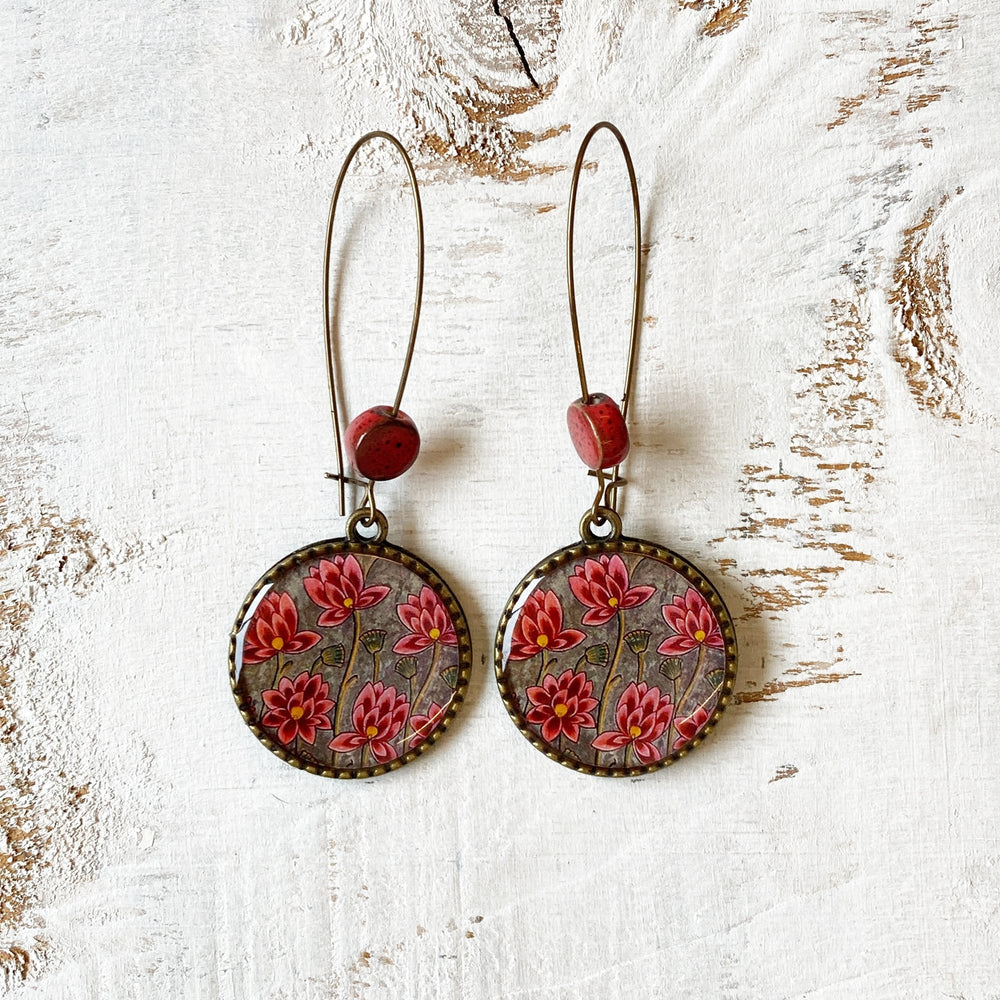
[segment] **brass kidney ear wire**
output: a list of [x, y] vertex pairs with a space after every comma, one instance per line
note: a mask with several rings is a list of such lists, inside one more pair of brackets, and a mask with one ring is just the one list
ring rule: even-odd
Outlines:
[[[598, 122], [588, 131], [581, 143], [572, 173], [567, 221], [566, 250], [566, 266], [570, 321], [581, 388], [581, 400], [586, 401], [590, 399], [581, 344], [576, 298], [574, 266], [574, 239], [578, 186], [586, 152], [593, 137], [601, 130], [607, 130], [613, 135], [621, 148], [628, 174], [633, 210], [633, 285], [631, 330], [629, 339], [624, 388], [620, 406], [621, 424], [615, 426], [620, 436], [624, 429], [627, 453], [628, 443], [626, 427], [637, 355], [641, 306], [641, 218], [638, 187], [633, 162], [627, 143], [618, 128], [609, 122]], [[598, 478], [598, 488], [594, 503], [581, 522], [581, 534], [586, 524], [601, 526], [610, 522], [620, 533], [621, 523], [617, 508], [618, 491], [627, 482], [621, 477], [619, 460], [609, 477], [603, 468], [590, 467], [590, 474]]]
[[[616, 499], [623, 484], [619, 469], [630, 449], [627, 418], [637, 360], [640, 313], [641, 224], [637, 183], [629, 148], [617, 127], [602, 121], [585, 134], [572, 174], [567, 229], [567, 284], [572, 332], [582, 396], [568, 405], [567, 424], [576, 453], [599, 482], [595, 501], [579, 522], [580, 539], [546, 556], [515, 586], [498, 625], [494, 648], [495, 670], [501, 697], [516, 726], [536, 748], [553, 760], [584, 773], [607, 776], [638, 775], [670, 764], [702, 741], [718, 720], [732, 693], [737, 653], [733, 622], [715, 586], [694, 565], [662, 545], [624, 536]], [[605, 393], [589, 391], [581, 347], [574, 281], [574, 232], [577, 190], [585, 152], [593, 136], [604, 128], [612, 133], [623, 150], [631, 187], [634, 229], [632, 323], [621, 406]]]
[[330, 283], [333, 233], [338, 203], [347, 172], [353, 160], [362, 147], [376, 139], [384, 139], [398, 151], [406, 169], [412, 194], [417, 234], [417, 274], [410, 334], [394, 401], [386, 417], [391, 421], [397, 420], [413, 357], [422, 303], [425, 257], [423, 215], [417, 180], [411, 159], [405, 149], [396, 137], [384, 131], [372, 131], [358, 139], [349, 151], [337, 177], [331, 199], [326, 234], [323, 271], [323, 309], [326, 356], [331, 414], [335, 435], [338, 470], [336, 474], [328, 473], [326, 477], [339, 481], [340, 515], [346, 514], [345, 483], [349, 482], [365, 489], [364, 505], [352, 514], [352, 518], [361, 513], [353, 528], [359, 523], [368, 528], [377, 522], [385, 517], [377, 509], [374, 498], [374, 478], [358, 479], [345, 475], [343, 451], [338, 406], [331, 308]]
[[[417, 556], [387, 541], [388, 520], [375, 504], [374, 483], [400, 477], [417, 459], [421, 440], [414, 421], [400, 409], [415, 346], [421, 304], [424, 269], [423, 221], [416, 177], [409, 157], [395, 136], [374, 131], [360, 138], [349, 151], [334, 187], [326, 233], [323, 281], [323, 316], [331, 414], [336, 438], [338, 473], [327, 475], [339, 481], [341, 514], [345, 513], [345, 482], [364, 487], [364, 501], [347, 519], [344, 536], [311, 544], [284, 557], [258, 580], [241, 606], [230, 637], [230, 679], [240, 714], [263, 745], [292, 765], [327, 777], [370, 777], [401, 767], [433, 745], [451, 721], [464, 697], [471, 671], [471, 640], [466, 618], [454, 593], [437, 572]], [[401, 154], [411, 186], [418, 232], [417, 285], [409, 340], [393, 404], [368, 407], [340, 431], [330, 286], [333, 232], [338, 202], [348, 168], [362, 145], [383, 138]], [[345, 474], [344, 449], [356, 475]]]

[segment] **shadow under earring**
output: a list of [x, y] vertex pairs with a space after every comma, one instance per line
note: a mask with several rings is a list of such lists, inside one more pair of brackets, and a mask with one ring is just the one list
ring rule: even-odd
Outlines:
[[[231, 634], [229, 659], [232, 688], [242, 716], [263, 745], [292, 765], [328, 777], [369, 777], [400, 767], [432, 745], [450, 721], [463, 698], [471, 668], [471, 644], [466, 618], [451, 589], [433, 569], [409, 552], [387, 542], [388, 521], [375, 504], [374, 483], [400, 477], [416, 460], [421, 439], [413, 422], [400, 408], [415, 344], [422, 296], [424, 245], [420, 199], [413, 165], [399, 141], [385, 132], [372, 132], [359, 139], [348, 153], [333, 191], [327, 229], [323, 284], [326, 357], [339, 472], [328, 477], [339, 481], [341, 516], [345, 514], [345, 482], [364, 488], [364, 500], [346, 521], [346, 537], [316, 543], [287, 555], [259, 579], [244, 601]], [[417, 284], [410, 337], [394, 404], [370, 408], [351, 421], [345, 435], [349, 460], [362, 479], [345, 476], [338, 411], [330, 305], [330, 269], [334, 218], [345, 173], [359, 149], [374, 138], [384, 138], [401, 153], [412, 190], [418, 233]]]
[[[605, 121], [588, 131], [578, 153], [572, 178], [567, 231], [567, 277], [571, 322], [581, 385], [581, 397], [570, 405], [567, 416], [570, 434], [577, 453], [597, 481], [596, 498], [580, 522], [581, 541], [552, 553], [532, 569], [514, 589], [499, 623], [495, 643], [495, 670], [502, 698], [516, 725], [537, 749], [568, 767], [591, 774], [619, 776], [640, 774], [670, 764], [700, 742], [715, 724], [732, 694], [737, 655], [735, 632], [730, 616], [715, 586], [687, 560], [660, 545], [624, 536], [616, 502], [623, 484], [619, 466], [630, 450], [626, 421], [635, 366], [640, 318], [641, 230], [638, 191], [631, 155], [620, 131]], [[634, 220], [634, 284], [632, 326], [622, 406], [605, 394], [588, 392], [580, 340], [574, 288], [573, 243], [577, 190], [584, 154], [591, 139], [600, 129], [610, 130], [622, 148], [630, 180]]]

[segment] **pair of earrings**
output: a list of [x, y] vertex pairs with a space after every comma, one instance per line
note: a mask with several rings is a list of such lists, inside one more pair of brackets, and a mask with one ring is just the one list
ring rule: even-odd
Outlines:
[[[400, 408], [414, 348], [421, 306], [424, 258], [422, 211], [413, 165], [398, 139], [383, 131], [361, 137], [349, 152], [334, 187], [327, 230], [323, 281], [326, 354], [338, 463], [341, 516], [345, 515], [345, 483], [364, 488], [363, 502], [348, 518], [344, 537], [315, 544], [291, 553], [261, 576], [242, 605], [230, 637], [230, 680], [242, 716], [265, 747], [295, 766], [329, 777], [369, 777], [397, 768], [417, 757], [440, 736], [461, 704], [471, 671], [472, 651], [468, 625], [456, 596], [439, 574], [415, 555], [386, 541], [389, 523], [374, 501], [374, 483], [399, 477], [416, 459], [421, 439], [413, 422]], [[624, 536], [617, 506], [621, 464], [630, 450], [626, 421], [634, 373], [640, 315], [640, 209], [635, 172], [626, 142], [616, 127], [603, 121], [586, 133], [573, 169], [567, 236], [567, 272], [571, 322], [582, 393], [566, 414], [572, 442], [597, 484], [595, 500], [580, 522], [581, 541], [552, 553], [532, 569], [515, 588], [500, 619], [495, 640], [495, 671], [503, 702], [520, 731], [547, 756], [584, 773], [618, 776], [640, 774], [671, 763], [698, 743], [714, 725], [733, 691], [737, 645], [732, 621], [715, 586], [688, 561], [659, 545]], [[370, 408], [351, 421], [344, 435], [348, 458], [361, 479], [344, 474], [330, 315], [330, 261], [335, 213], [346, 172], [359, 148], [377, 137], [389, 141], [401, 155], [411, 184], [418, 233], [416, 294], [410, 336], [394, 404]], [[635, 240], [632, 326], [622, 404], [588, 389], [578, 327], [573, 270], [573, 236], [579, 175], [590, 139], [602, 128], [610, 131], [622, 147], [631, 186]]]

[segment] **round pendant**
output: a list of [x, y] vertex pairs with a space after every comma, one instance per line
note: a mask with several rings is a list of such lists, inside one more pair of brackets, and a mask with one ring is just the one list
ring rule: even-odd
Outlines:
[[471, 668], [471, 645], [467, 622], [457, 599], [438, 574], [411, 554], [384, 541], [368, 542], [343, 538], [318, 543], [292, 553], [264, 574], [243, 603], [230, 637], [230, 676], [235, 697], [243, 718], [264, 746], [292, 765], [328, 777], [369, 777], [403, 766], [433, 744], [451, 720], [463, 698]]
[[733, 691], [737, 656], [735, 632], [730, 615], [714, 586], [693, 565], [670, 551], [641, 540], [618, 538], [583, 542], [554, 552], [526, 575], [511, 595], [498, 627], [495, 646], [496, 677], [505, 705], [520, 730], [536, 748], [564, 765], [586, 773], [614, 776], [641, 774], [670, 764], [699, 743], [717, 722]]

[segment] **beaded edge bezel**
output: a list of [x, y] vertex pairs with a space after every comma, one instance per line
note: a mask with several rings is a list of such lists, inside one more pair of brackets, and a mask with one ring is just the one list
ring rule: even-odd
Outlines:
[[[551, 760], [578, 772], [605, 777], [634, 777], [658, 771], [680, 759], [701, 743], [712, 732], [732, 698], [737, 669], [738, 652], [735, 629], [731, 615], [715, 587], [697, 567], [674, 552], [651, 542], [628, 537], [576, 543], [555, 551], [537, 564], [523, 577], [510, 596], [499, 621], [494, 644], [494, 664], [496, 680], [504, 706], [519, 730], [534, 747]], [[538, 737], [530, 728], [506, 679], [502, 640], [520, 597], [533, 581], [580, 557], [624, 552], [652, 556], [667, 564], [698, 589], [717, 616], [724, 641], [725, 675], [719, 700], [710, 718], [700, 733], [679, 750], [673, 751], [658, 762], [626, 768], [584, 764], [560, 753]]]
[[[345, 537], [315, 543], [294, 551], [268, 569], [253, 586], [241, 606], [230, 635], [229, 648], [229, 678], [235, 702], [244, 722], [261, 743], [277, 757], [296, 768], [325, 778], [370, 778], [396, 770], [415, 759], [436, 743], [452, 721], [464, 699], [471, 675], [472, 657], [471, 637], [464, 611], [450, 588], [436, 571], [408, 551], [388, 542], [357, 542]], [[457, 683], [444, 718], [430, 735], [416, 747], [387, 763], [368, 768], [346, 769], [322, 768], [301, 759], [272, 740], [252, 718], [250, 710], [237, 691], [236, 660], [237, 636], [252, 603], [263, 586], [275, 582], [279, 575], [295, 564], [326, 556], [347, 553], [384, 558], [402, 565], [432, 587], [445, 604], [455, 626], [459, 655]]]

